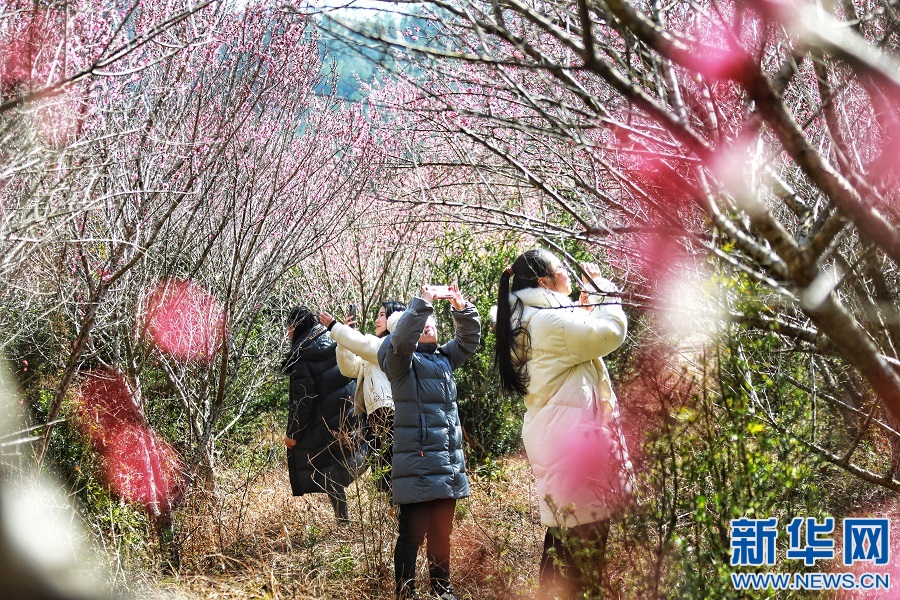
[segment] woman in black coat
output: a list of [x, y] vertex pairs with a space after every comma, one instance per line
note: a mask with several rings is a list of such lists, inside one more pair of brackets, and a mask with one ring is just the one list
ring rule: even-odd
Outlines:
[[339, 373], [336, 358], [336, 345], [319, 323], [318, 316], [301, 305], [290, 312], [287, 323], [291, 338], [291, 350], [282, 366], [282, 373], [290, 376], [289, 408], [286, 438], [290, 479], [293, 495], [298, 496], [308, 493], [327, 493], [339, 522], [346, 522], [348, 517], [345, 489], [359, 473], [365, 461], [365, 454], [362, 449], [358, 418], [353, 415], [354, 405], [355, 382]]

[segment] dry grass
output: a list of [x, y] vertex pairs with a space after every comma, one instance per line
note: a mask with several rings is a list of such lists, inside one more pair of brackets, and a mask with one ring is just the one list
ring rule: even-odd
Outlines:
[[[165, 579], [162, 586], [179, 597], [232, 599], [393, 598], [393, 545], [396, 534], [396, 509], [372, 489], [368, 473], [347, 491], [352, 523], [338, 526], [325, 494], [292, 497], [285, 463], [253, 472], [233, 472], [220, 476], [217, 494], [193, 496], [177, 515], [181, 538], [182, 564], [175, 574]], [[544, 530], [539, 524], [533, 480], [524, 453], [498, 461], [490, 471], [471, 475], [472, 497], [459, 503], [452, 538], [453, 583], [462, 597], [483, 600], [529, 597], [534, 589]], [[424, 553], [420, 557], [420, 584], [427, 580]]]

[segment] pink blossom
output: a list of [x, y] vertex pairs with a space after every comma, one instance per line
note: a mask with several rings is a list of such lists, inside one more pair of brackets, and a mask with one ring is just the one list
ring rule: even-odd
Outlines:
[[154, 345], [162, 351], [180, 359], [210, 362], [220, 349], [225, 335], [225, 317], [221, 303], [206, 291], [191, 282], [179, 280], [164, 280], [148, 293], [144, 300], [147, 334]]
[[123, 423], [106, 449], [104, 454], [106, 461], [105, 475], [108, 485], [115, 490], [118, 496], [131, 503], [137, 503], [147, 507], [172, 506], [180, 493], [180, 464], [175, 451], [172, 446], [157, 437], [151, 429]]
[[751, 59], [742, 48], [734, 47], [722, 48], [711, 46], [699, 46], [693, 56], [690, 66], [706, 77], [713, 80], [727, 79], [741, 81], [745, 80], [755, 66]]
[[692, 210], [695, 205], [694, 198], [696, 192], [692, 183], [685, 171], [680, 169], [677, 158], [650, 152], [624, 152], [620, 162], [624, 170], [646, 196], [640, 197], [639, 201], [643, 203], [652, 203], [651, 209], [676, 217], [686, 210]]
[[578, 424], [569, 428], [549, 431], [547, 459], [552, 467], [552, 480], [548, 474], [548, 483], [553, 503], [560, 508], [600, 498], [614, 505], [622, 505], [627, 500], [626, 483], [630, 475], [624, 461], [625, 453], [623, 440], [617, 432], [618, 425], [609, 420], [605, 422], [598, 421], [593, 409], [585, 409], [581, 418], [577, 419]]
[[117, 496], [129, 502], [139, 503], [147, 507], [171, 506], [177, 499], [180, 488], [180, 467], [176, 452], [171, 446], [160, 440], [146, 424], [145, 419], [121, 373], [105, 368], [86, 373], [75, 399], [75, 405], [79, 426], [92, 445], [103, 457], [103, 475], [106, 482]]
[[[889, 501], [880, 506], [876, 506], [856, 516], [860, 518], [889, 518], [889, 554], [892, 559], [889, 564], [881, 566], [874, 565], [872, 561], [854, 561], [853, 566], [843, 566], [835, 570], [852, 573], [858, 577], [864, 573], [871, 573], [888, 574], [892, 584], [889, 590], [877, 590], [855, 591], [841, 590], [837, 596], [837, 600], [894, 600], [897, 596], [894, 583], [900, 579], [900, 564], [895, 558], [900, 552], [900, 506], [895, 502]], [[842, 562], [844, 548], [842, 543], [843, 537], [842, 523], [836, 522], [834, 536], [838, 553], [836, 562]]]

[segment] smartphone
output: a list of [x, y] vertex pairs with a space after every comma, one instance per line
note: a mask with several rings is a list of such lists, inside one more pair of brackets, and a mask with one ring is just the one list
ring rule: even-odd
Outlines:
[[429, 285], [428, 287], [434, 297], [435, 298], [448, 299], [454, 297], [453, 293], [448, 285]]
[[[353, 316], [355, 322], [357, 315], [357, 306], [355, 303], [351, 303], [348, 308], [347, 315], [348, 317]], [[355, 323], [351, 326], [358, 329], [358, 323], [354, 322]]]

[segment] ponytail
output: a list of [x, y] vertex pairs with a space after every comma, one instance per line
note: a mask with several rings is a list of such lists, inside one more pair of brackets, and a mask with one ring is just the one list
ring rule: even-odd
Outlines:
[[513, 311], [510, 305], [510, 283], [511, 275], [507, 269], [500, 277], [497, 305], [497, 319], [495, 329], [495, 365], [499, 371], [502, 388], [505, 393], [525, 395], [527, 391], [528, 375], [523, 364], [516, 365], [513, 355], [523, 343], [517, 339], [524, 328], [520, 325], [514, 328], [512, 324]]
[[548, 250], [537, 249], [527, 251], [518, 257], [514, 263], [501, 274], [498, 288], [497, 313], [495, 331], [495, 365], [499, 372], [503, 392], [526, 395], [530, 377], [527, 371], [527, 358], [531, 345], [530, 333], [521, 322], [523, 306], [520, 300], [510, 303], [510, 293], [527, 288], [538, 287], [538, 279], [552, 274], [551, 266], [554, 256]]

